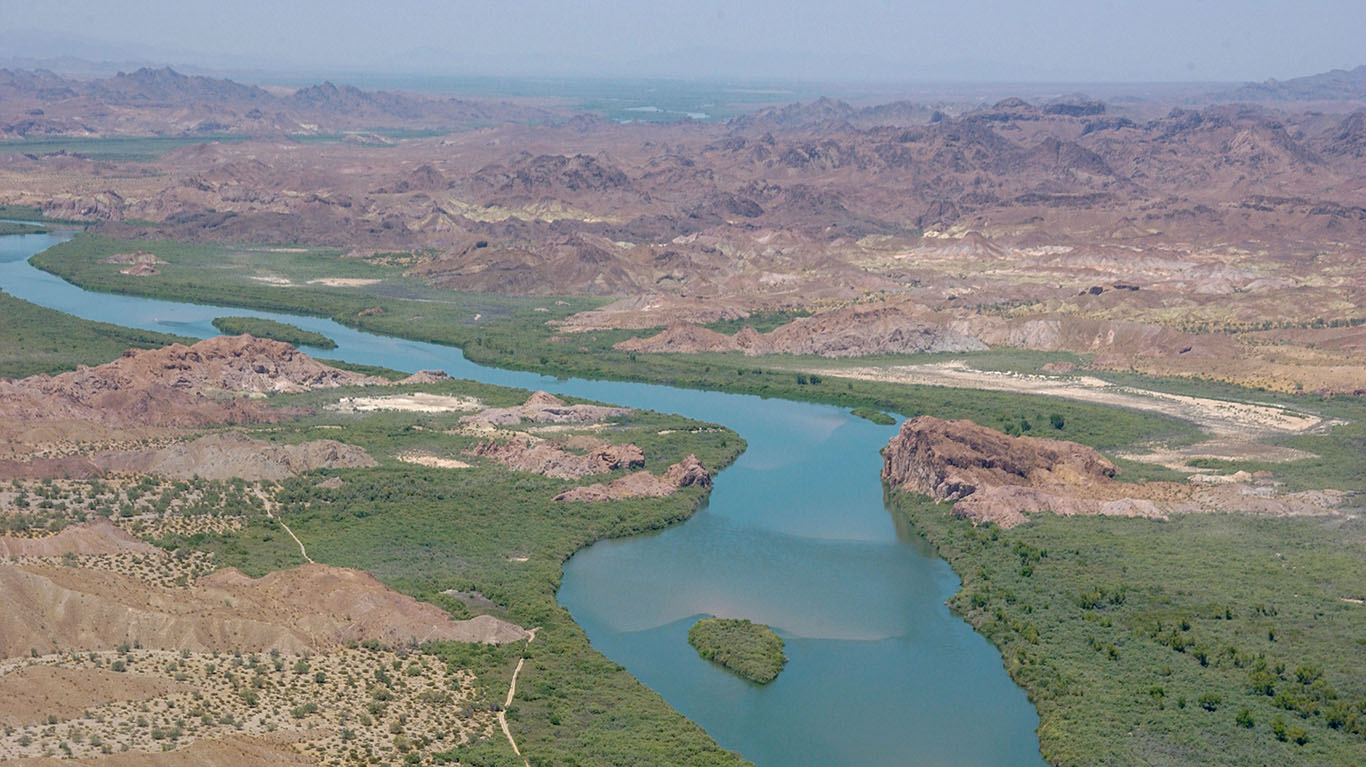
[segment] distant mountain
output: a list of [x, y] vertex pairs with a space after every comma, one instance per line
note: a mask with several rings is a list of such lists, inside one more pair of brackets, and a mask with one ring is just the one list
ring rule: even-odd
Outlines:
[[1366, 64], [1350, 70], [1335, 69], [1328, 72], [1281, 81], [1270, 79], [1262, 83], [1249, 83], [1234, 89], [1217, 94], [1217, 100], [1256, 101], [1308, 101], [1331, 100], [1366, 100]]
[[372, 91], [325, 82], [286, 94], [221, 78], [184, 74], [168, 67], [145, 67], [99, 79], [67, 78], [47, 70], [0, 69], [0, 139], [52, 135], [197, 135], [207, 133], [269, 134], [364, 130], [386, 128], [449, 130], [481, 124], [544, 121], [554, 116], [546, 110], [502, 102], [465, 100], [387, 91]]

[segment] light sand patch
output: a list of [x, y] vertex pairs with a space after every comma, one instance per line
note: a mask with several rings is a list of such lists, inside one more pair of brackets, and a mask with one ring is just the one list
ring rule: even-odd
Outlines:
[[552, 434], [568, 432], [598, 431], [612, 427], [612, 424], [600, 423], [592, 423], [583, 425], [573, 424], [563, 424], [537, 425], [528, 427], [527, 431], [537, 434]]
[[292, 286], [295, 284], [289, 279], [275, 275], [253, 275], [248, 278], [255, 281], [278, 286]]
[[383, 410], [394, 411], [434, 413], [443, 412], [464, 412], [480, 410], [483, 406], [481, 402], [474, 398], [418, 392], [414, 393], [367, 397], [343, 397], [337, 403], [327, 406], [327, 409], [345, 412], [370, 412]]
[[1270, 462], [1283, 463], [1315, 457], [1313, 453], [1293, 448], [1232, 440], [1213, 439], [1193, 445], [1176, 448], [1155, 447], [1149, 451], [1118, 454], [1120, 458], [1165, 466], [1180, 471], [1192, 472], [1200, 470], [1190, 465], [1190, 461], [1200, 459]]
[[1219, 474], [1201, 473], [1193, 474], [1189, 479], [1190, 483], [1209, 485], [1215, 485], [1241, 483], [1251, 483], [1253, 479], [1252, 475], [1245, 471], [1239, 471], [1232, 474]]
[[667, 435], [677, 433], [687, 433], [691, 434], [719, 432], [724, 430], [719, 427], [697, 427], [689, 429], [664, 429], [657, 432], [658, 435]]
[[[1264, 403], [1230, 401], [1167, 393], [1114, 384], [1092, 376], [1061, 377], [977, 370], [960, 361], [919, 365], [835, 368], [813, 368], [809, 371], [828, 376], [894, 383], [1014, 392], [1048, 396], [1161, 414], [1194, 424], [1208, 433], [1213, 439], [1167, 455], [1156, 450], [1151, 456], [1182, 467], [1191, 457], [1235, 457], [1245, 460], [1297, 460], [1300, 451], [1259, 444], [1256, 440], [1324, 431], [1335, 423], [1316, 415]], [[1132, 456], [1139, 460], [1154, 460], [1148, 457]]]
[[401, 462], [416, 464], [434, 468], [453, 469], [461, 469], [470, 468], [470, 464], [459, 460], [444, 458], [428, 454], [416, 453], [407, 453], [394, 456]]
[[379, 283], [382, 280], [374, 278], [319, 278], [308, 280], [308, 284], [320, 284], [331, 287], [361, 287]]

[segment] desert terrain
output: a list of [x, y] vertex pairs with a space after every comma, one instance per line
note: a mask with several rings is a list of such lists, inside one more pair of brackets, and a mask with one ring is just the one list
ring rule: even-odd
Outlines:
[[[847, 102], [832, 98], [762, 108], [725, 120], [623, 123], [547, 101], [476, 100], [320, 83], [291, 89], [149, 68], [96, 80], [0, 69], [0, 216], [72, 232], [31, 263], [87, 290], [331, 318], [344, 328], [457, 346], [470, 362], [559, 376], [652, 383], [833, 404], [899, 427], [881, 454], [885, 502], [898, 532], [928, 541], [962, 581], [949, 606], [991, 642], [1037, 711], [1043, 757], [1056, 764], [1355, 763], [1366, 741], [1366, 683], [1350, 662], [1366, 639], [1361, 593], [1366, 406], [1366, 67], [1350, 71], [1156, 98]], [[287, 343], [244, 335], [181, 343], [38, 314], [35, 305], [1, 296], [16, 328], [0, 359], [25, 374], [0, 379], [0, 598], [12, 619], [0, 631], [0, 760], [26, 764], [734, 764], [740, 761], [598, 650], [555, 598], [567, 557], [596, 541], [662, 529], [689, 517], [745, 443], [726, 427], [571, 397], [318, 360]], [[94, 351], [42, 360], [74, 329]], [[1208, 736], [1228, 745], [1206, 763]]]
[[[1011, 98], [989, 106], [928, 110], [904, 103], [858, 107], [832, 100], [762, 110], [721, 123], [617, 124], [582, 114], [530, 124], [538, 116], [505, 109], [482, 127], [375, 147], [344, 141], [298, 143], [299, 127], [224, 122], [221, 130], [252, 138], [188, 145], [147, 161], [127, 162], [69, 152], [25, 154], [20, 141], [0, 157], [0, 203], [37, 207], [50, 216], [88, 221], [102, 234], [201, 241], [284, 242], [340, 248], [352, 259], [402, 253], [405, 272], [427, 284], [455, 290], [607, 296], [621, 301], [566, 320], [564, 333], [597, 328], [669, 329], [634, 351], [738, 350], [748, 354], [809, 353], [840, 356], [1007, 347], [1086, 354], [1094, 367], [1224, 380], [1257, 387], [1348, 393], [1362, 390], [1358, 253], [1366, 228], [1360, 71], [1329, 112], [1251, 92], [1159, 113], [1073, 97], [1039, 105]], [[50, 76], [19, 72], [8, 75], [4, 105], [13, 114], [36, 104], [43, 118], [8, 125], [21, 136], [193, 135], [197, 127], [156, 122], [172, 105], [187, 113], [272, 100], [274, 120], [303, 101], [352, 121], [384, 122], [378, 103], [409, 98], [415, 115], [455, 110], [453, 103], [382, 94], [316, 99], [308, 89], [282, 98], [230, 82], [151, 71], [94, 82], [49, 82]], [[814, 313], [756, 337], [724, 339], [688, 327], [763, 311]], [[48, 113], [93, 103], [131, 115], [80, 129]], [[147, 258], [124, 268], [155, 282], [159, 266]]]
[[[372, 450], [334, 438], [275, 443], [279, 428], [315, 413], [315, 404], [279, 405], [279, 395], [322, 396], [320, 411], [342, 421], [317, 429], [346, 439], [348, 424], [370, 419], [444, 416], [449, 426], [419, 448], [390, 447], [379, 459], [461, 477], [503, 470], [566, 481], [615, 474], [619, 479], [558, 493], [547, 487], [543, 503], [667, 496], [686, 486], [709, 484], [709, 473], [688, 453], [686, 472], [650, 460], [636, 444], [611, 442], [630, 409], [567, 402], [542, 391], [502, 406], [468, 394], [413, 390], [413, 386], [451, 388], [445, 374], [427, 371], [395, 381], [330, 367], [282, 343], [242, 335], [129, 353], [112, 361], [62, 374], [0, 381], [5, 390], [5, 482], [0, 494], [0, 599], [9, 618], [0, 632], [0, 688], [8, 691], [1, 715], [0, 760], [17, 763], [288, 764], [386, 763], [481, 746], [503, 735], [517, 748], [502, 710], [512, 703], [522, 658], [512, 667], [485, 660], [470, 667], [431, 649], [434, 645], [525, 646], [537, 631], [508, 621], [508, 610], [474, 590], [458, 592], [445, 608], [394, 590], [363, 570], [318, 563], [293, 528], [301, 505], [290, 498], [292, 479], [330, 492], [348, 487], [348, 471], [383, 470]], [[228, 564], [223, 545], [256, 529], [277, 530], [296, 546], [298, 563], [253, 577]], [[494, 706], [490, 684], [507, 685], [507, 700]], [[529, 561], [527, 556], [497, 556], [503, 566]]]

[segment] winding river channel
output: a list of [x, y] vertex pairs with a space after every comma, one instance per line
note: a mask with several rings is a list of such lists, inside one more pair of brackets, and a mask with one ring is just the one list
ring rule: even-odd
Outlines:
[[[656, 385], [555, 378], [474, 365], [458, 349], [363, 333], [323, 319], [88, 292], [31, 266], [26, 259], [61, 240], [61, 235], [0, 236], [0, 287], [11, 295], [88, 319], [197, 337], [217, 336], [210, 320], [228, 314], [276, 318], [332, 337], [339, 348], [307, 351], [334, 358], [404, 370], [441, 369], [453, 376], [664, 411], [727, 425], [748, 440], [748, 451], [717, 477], [709, 505], [683, 524], [660, 533], [597, 543], [568, 561], [559, 597], [599, 651], [621, 664], [719, 742], [762, 767], [906, 765], [996, 765], [1014, 767], [1042, 764], [1036, 735], [1037, 717], [1023, 692], [1009, 680], [996, 650], [944, 607], [959, 580], [922, 540], [899, 525], [883, 505], [879, 450], [895, 432], [834, 407]], [[771, 625], [787, 642], [788, 665], [775, 682], [760, 688], [701, 660], [685, 640], [694, 619], [708, 615], [748, 618]]]

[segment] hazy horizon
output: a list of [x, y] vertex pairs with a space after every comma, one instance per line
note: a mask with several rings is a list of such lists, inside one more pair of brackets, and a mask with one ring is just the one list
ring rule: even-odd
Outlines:
[[1077, 0], [1024, 4], [979, 0], [948, 4], [852, 1], [832, 11], [826, 2], [763, 0], [736, 6], [719, 1], [642, 3], [637, 0], [587, 0], [572, 6], [540, 0], [494, 6], [482, 3], [397, 0], [384, 6], [311, 0], [287, 4], [248, 0], [226, 6], [195, 0], [145, 2], [136, 11], [80, 0], [7, 7], [8, 30], [0, 32], [0, 60], [74, 58], [95, 62], [138, 62], [204, 69], [308, 74], [383, 73], [467, 77], [622, 77], [692, 79], [778, 79], [857, 82], [1049, 82], [1102, 83], [1256, 81], [1296, 77], [1364, 63], [1357, 31], [1366, 27], [1366, 4], [1337, 1], [1249, 4], [1228, 0], [1099, 4]]

